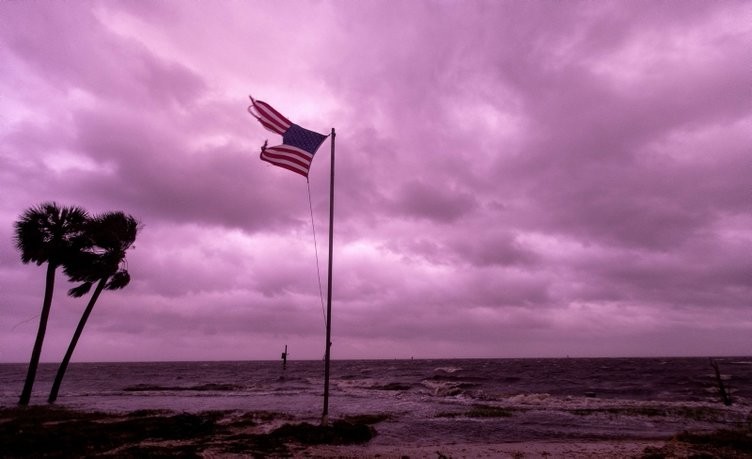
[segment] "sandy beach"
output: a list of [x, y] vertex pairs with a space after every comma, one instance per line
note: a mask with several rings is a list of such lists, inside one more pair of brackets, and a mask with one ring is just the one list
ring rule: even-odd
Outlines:
[[649, 457], [651, 451], [657, 451], [663, 448], [667, 442], [629, 440], [631, 441], [549, 441], [510, 443], [470, 444], [447, 444], [431, 446], [381, 446], [377, 447], [324, 445], [307, 448], [296, 453], [302, 456], [315, 458], [319, 457], [326, 458], [339, 457], [396, 459], [405, 457], [416, 458], [452, 458], [457, 459], [470, 458], [634, 458]]
[[374, 444], [371, 440], [378, 435], [378, 424], [383, 421], [382, 417], [365, 415], [333, 420], [327, 428], [282, 413], [229, 411], [214, 411], [198, 413], [179, 413], [167, 411], [143, 410], [126, 413], [85, 412], [53, 407], [35, 406], [27, 408], [0, 408], [0, 442], [3, 446], [1, 457], [64, 457], [81, 456], [138, 457], [150, 456], [217, 457], [396, 458], [585, 458], [600, 458], [715, 457], [748, 457], [752, 452], [752, 433], [748, 429], [698, 435], [682, 434], [663, 440], [554, 440], [498, 443], [494, 442], [453, 443], [425, 445], [396, 444], [392, 445]]

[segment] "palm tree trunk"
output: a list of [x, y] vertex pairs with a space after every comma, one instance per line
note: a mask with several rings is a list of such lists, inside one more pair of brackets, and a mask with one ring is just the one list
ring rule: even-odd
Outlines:
[[99, 281], [95, 290], [92, 295], [82, 316], [75, 331], [65, 355], [59, 367], [47, 403], [54, 403], [57, 398], [60, 386], [66, 370], [78, 341], [82, 333], [86, 323], [94, 306], [108, 279], [106, 276]]
[[52, 262], [48, 262], [44, 300], [37, 334], [30, 361], [25, 382], [19, 402], [20, 406], [27, 406], [29, 403], [40, 357], [50, 311], [54, 287], [56, 264]]

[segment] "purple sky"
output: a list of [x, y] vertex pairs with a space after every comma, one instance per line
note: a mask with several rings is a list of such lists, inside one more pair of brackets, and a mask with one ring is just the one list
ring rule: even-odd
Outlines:
[[[44, 267], [22, 264], [12, 241], [13, 223], [25, 208], [50, 200], [98, 212], [118, 209], [136, 215], [144, 226], [127, 262], [133, 281], [126, 290], [102, 294], [73, 360], [198, 360], [277, 359], [286, 343], [292, 358], [320, 359], [324, 351], [324, 320], [319, 296], [305, 178], [258, 160], [259, 145], [282, 143], [246, 113], [249, 93], [269, 103], [299, 125], [324, 133], [338, 129], [333, 332], [333, 358], [716, 355], [752, 353], [752, 139], [751, 72], [752, 3], [743, 1], [621, 2], [484, 1], [136, 2], [5, 2], [0, 8], [0, 362], [28, 361], [35, 335], [44, 287]], [[60, 273], [42, 359], [59, 362], [86, 301], [65, 297], [70, 285]], [[329, 141], [325, 142], [313, 163], [310, 179], [324, 281], [326, 272]]]

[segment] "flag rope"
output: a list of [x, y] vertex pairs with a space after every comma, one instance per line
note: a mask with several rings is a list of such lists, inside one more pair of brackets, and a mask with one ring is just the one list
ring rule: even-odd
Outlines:
[[315, 254], [317, 273], [318, 284], [320, 296], [320, 299], [324, 321], [324, 326], [326, 329], [326, 312], [324, 302], [322, 284], [321, 279], [319, 258], [318, 254], [317, 241], [314, 220], [312, 205], [310, 184], [309, 180], [306, 179], [308, 194], [309, 207], [311, 219], [311, 224], [314, 242]]

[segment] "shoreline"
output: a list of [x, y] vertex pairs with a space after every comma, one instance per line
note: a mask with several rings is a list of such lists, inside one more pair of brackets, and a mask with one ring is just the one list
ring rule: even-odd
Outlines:
[[378, 436], [379, 423], [385, 420], [384, 416], [372, 415], [351, 416], [333, 421], [324, 429], [313, 421], [278, 412], [229, 410], [188, 413], [160, 410], [139, 410], [126, 413], [113, 413], [76, 410], [46, 405], [25, 407], [0, 407], [0, 442], [5, 457], [50, 456], [84, 456], [105, 455], [120, 457], [180, 455], [190, 457], [295, 457], [318, 458], [350, 457], [355, 458], [464, 458], [493, 457], [526, 458], [594, 458], [611, 457], [620, 458], [687, 457], [695, 455], [706, 457], [741, 457], [752, 454], [752, 431], [749, 427], [733, 431], [719, 431], [714, 433], [680, 434], [664, 439], [545, 439], [526, 441], [451, 442], [432, 444], [386, 444], [370, 441]]

